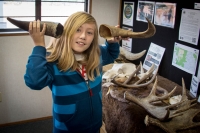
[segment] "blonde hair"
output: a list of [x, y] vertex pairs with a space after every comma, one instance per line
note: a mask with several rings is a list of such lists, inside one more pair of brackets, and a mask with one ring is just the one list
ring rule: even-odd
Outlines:
[[[64, 71], [64, 72], [70, 69], [70, 70], [75, 71], [78, 67], [78, 63], [80, 63], [84, 65], [86, 65], [86, 72], [89, 79], [90, 80], [94, 80], [95, 76], [99, 75], [100, 73], [99, 69], [100, 59], [99, 61], [100, 55], [100, 49], [98, 43], [98, 28], [96, 21], [93, 16], [86, 12], [79, 11], [71, 15], [67, 20], [64, 25], [64, 31], [61, 37], [57, 39], [54, 39], [47, 48], [47, 50], [50, 54], [47, 57], [47, 61], [50, 62], [57, 62], [57, 65], [60, 71]], [[71, 45], [72, 38], [75, 33], [80, 26], [84, 24], [85, 23], [94, 23], [96, 26], [94, 34], [94, 38], [91, 45], [90, 46], [83, 54], [85, 58], [85, 60], [81, 62], [77, 62], [74, 55]]]

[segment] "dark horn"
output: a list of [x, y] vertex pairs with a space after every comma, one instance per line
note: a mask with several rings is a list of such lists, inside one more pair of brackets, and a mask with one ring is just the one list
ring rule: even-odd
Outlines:
[[104, 24], [100, 25], [99, 32], [100, 36], [106, 39], [117, 36], [125, 37], [136, 38], [148, 38], [152, 36], [156, 33], [156, 29], [154, 25], [146, 18], [146, 19], [148, 23], [148, 29], [146, 31], [142, 32], [135, 32], [128, 30], [123, 29], [112, 26], [111, 26]]
[[[43, 24], [45, 23], [46, 24], [46, 28], [45, 35], [50, 36], [55, 38], [59, 38], [62, 35], [64, 28], [62, 24], [53, 22], [45, 21], [41, 21], [40, 24], [40, 30], [44, 29], [43, 28]], [[7, 17], [7, 20], [16, 26], [26, 31], [29, 31], [29, 25], [30, 21], [22, 21], [13, 19], [9, 17]]]

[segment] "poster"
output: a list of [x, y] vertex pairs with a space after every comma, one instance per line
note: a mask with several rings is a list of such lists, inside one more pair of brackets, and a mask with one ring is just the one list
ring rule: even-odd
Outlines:
[[146, 68], [144, 69], [149, 70], [153, 63], [155, 64], [155, 68], [153, 73], [155, 73], [156, 70], [160, 64], [161, 61], [165, 50], [166, 49], [162, 47], [153, 43], [151, 43], [149, 49], [147, 53], [143, 64], [143, 68]]
[[200, 9], [200, 3], [194, 3], [194, 9]]
[[191, 74], [195, 75], [196, 68], [198, 56], [199, 55], [199, 51], [200, 50], [196, 49], [183, 45], [180, 44], [175, 42], [174, 47], [173, 57], [172, 61], [172, 65], [173, 65], [178, 68]]
[[156, 2], [155, 7], [154, 23], [156, 25], [158, 25], [166, 27], [174, 28], [175, 23], [176, 7], [176, 3], [162, 3]]
[[126, 2], [125, 0], [124, 4], [123, 17], [123, 22], [122, 22], [124, 25], [133, 26], [133, 21], [134, 7], [134, 2]]
[[190, 93], [195, 97], [197, 97], [198, 88], [199, 84], [199, 79], [195, 76], [193, 74], [190, 88]]
[[136, 20], [141, 21], [147, 22], [146, 19], [146, 18], [150, 20], [152, 23], [153, 21], [154, 7], [155, 2], [145, 1], [138, 1], [137, 13]]
[[198, 102], [200, 103], [200, 96], [199, 94]]
[[[131, 52], [132, 50], [132, 38], [129, 38], [129, 40], [122, 40], [122, 47], [126, 49], [127, 51]], [[133, 30], [132, 28], [124, 27], [123, 25], [122, 29], [134, 31]]]
[[200, 23], [200, 10], [184, 9], [183, 8], [182, 13], [180, 25], [179, 34], [179, 40], [182, 41], [190, 43], [196, 45], [198, 44], [199, 35]]
[[197, 76], [200, 81], [200, 62], [199, 60], [199, 65], [197, 75]]

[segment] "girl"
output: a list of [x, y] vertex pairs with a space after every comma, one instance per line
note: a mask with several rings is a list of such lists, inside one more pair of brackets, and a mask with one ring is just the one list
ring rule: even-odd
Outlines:
[[119, 45], [118, 43], [121, 39], [121, 37], [115, 37], [105, 42], [105, 46], [98, 45], [98, 30], [96, 20], [91, 15], [86, 12], [76, 12], [68, 18], [64, 25], [64, 31], [61, 37], [52, 41], [49, 47], [45, 48], [44, 34], [46, 27], [45, 23], [41, 32], [40, 29], [40, 20], [30, 22], [29, 27], [29, 33], [33, 40], [35, 45], [33, 49], [32, 53], [29, 57], [24, 78], [27, 86], [34, 90], [40, 90], [47, 86], [48, 86], [52, 92], [53, 104], [53, 133], [97, 133], [102, 125], [102, 103], [101, 99], [102, 95], [101, 89], [102, 75], [102, 66], [113, 62], [119, 56]]

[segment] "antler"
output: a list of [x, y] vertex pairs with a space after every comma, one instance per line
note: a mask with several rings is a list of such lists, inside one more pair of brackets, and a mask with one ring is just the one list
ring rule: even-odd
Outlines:
[[181, 112], [185, 111], [196, 105], [197, 103], [196, 104], [197, 99], [188, 100], [188, 98], [186, 94], [186, 88], [185, 83], [183, 77], [182, 80], [182, 97], [180, 103], [177, 107], [179, 109], [173, 110], [170, 111], [170, 117], [168, 118], [176, 117], [174, 116], [181, 115]]
[[[152, 83], [146, 86], [147, 88], [148, 89], [144, 88], [141, 91], [141, 88], [128, 88], [116, 86], [114, 83], [106, 82], [107, 83], [103, 83], [102, 87], [104, 87], [108, 88], [108, 90], [106, 94], [106, 95], [110, 94], [111, 96], [112, 97], [116, 99], [121, 102], [131, 102], [127, 100], [126, 100], [124, 96], [124, 92], [129, 91], [133, 92], [134, 93], [138, 93], [140, 95], [139, 93], [142, 91], [142, 95], [144, 95], [140, 97], [142, 97], [146, 96], [146, 92], [149, 93], [148, 92], [149, 88], [152, 89], [153, 85]], [[160, 94], [164, 94], [164, 95], [168, 94], [168, 91], [165, 89], [159, 86], [157, 86], [156, 93]], [[119, 78], [115, 80], [118, 82], [122, 82], [122, 83], [126, 80], [123, 80], [127, 78]], [[144, 92], [145, 90], [147, 91], [145, 92]]]
[[124, 92], [128, 91], [127, 90], [127, 89], [119, 87], [116, 88], [116, 87], [112, 85], [110, 86], [109, 86], [108, 90], [107, 95], [110, 94], [111, 96], [112, 97], [116, 99], [121, 102], [130, 102], [124, 98]]
[[142, 66], [141, 62], [140, 64], [136, 69], [129, 77], [124, 83], [117, 82], [115, 78], [117, 77], [112, 78], [114, 79], [112, 80], [111, 81], [111, 82], [119, 86], [133, 88], [143, 87], [149, 85], [155, 78], [158, 71], [158, 68], [152, 78], [147, 82], [143, 83], [140, 82], [142, 82], [146, 79], [150, 77], [152, 74], [154, 70], [154, 64], [152, 65], [150, 69], [145, 73], [147, 74], [144, 74], [142, 78], [141, 78], [136, 82], [132, 84], [128, 84], [132, 79], [134, 77], [138, 77], [136, 76], [135, 76], [138, 72], [140, 70], [140, 66], [141, 68]]
[[163, 121], [169, 118], [170, 111], [168, 110], [172, 107], [176, 106], [177, 104], [176, 105], [164, 106], [157, 106], [152, 103], [160, 101], [167, 99], [169, 97], [175, 92], [176, 88], [176, 87], [170, 92], [159, 97], [154, 93], [156, 93], [157, 83], [157, 77], [156, 77], [153, 87], [150, 93], [147, 97], [143, 98], [138, 98], [134, 96], [128, 91], [126, 91], [124, 95], [126, 99], [135, 103], [141, 106], [142, 107], [153, 116], [157, 118], [162, 121]]
[[145, 121], [144, 121], [147, 127], [149, 125], [154, 125], [159, 127], [165, 131], [165, 132], [170, 133], [176, 133], [176, 131], [181, 130], [183, 130], [195, 127], [200, 126], [200, 122], [193, 122], [193, 119], [200, 111], [199, 109], [190, 109], [186, 111], [180, 116], [177, 116], [173, 118], [169, 121], [165, 122], [162, 122], [158, 120], [148, 116], [148, 114], [145, 118]]
[[[153, 116], [162, 121], [175, 117], [182, 115], [183, 111], [185, 111], [196, 105], [196, 103], [192, 103], [196, 101], [196, 99], [190, 100], [188, 100], [186, 93], [186, 89], [184, 80], [182, 77], [182, 97], [181, 101], [175, 104], [171, 105], [161, 106], [157, 106], [153, 104], [159, 101], [162, 101], [169, 98], [175, 91], [176, 90], [176, 86], [170, 93], [167, 93], [159, 97], [157, 95], [156, 97], [157, 80], [157, 76], [154, 84], [150, 93], [147, 97], [143, 98], [140, 99], [134, 96], [128, 91], [125, 92], [125, 99], [129, 100], [130, 101], [134, 102], [146, 109], [146, 111], [150, 113]], [[176, 107], [176, 110], [172, 110], [172, 109]]]

